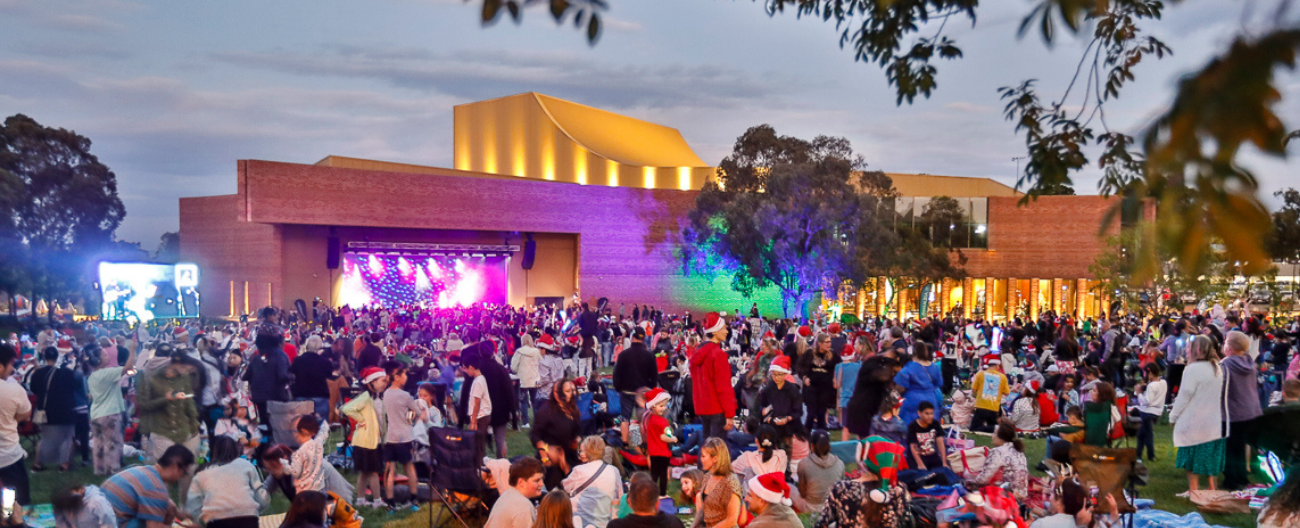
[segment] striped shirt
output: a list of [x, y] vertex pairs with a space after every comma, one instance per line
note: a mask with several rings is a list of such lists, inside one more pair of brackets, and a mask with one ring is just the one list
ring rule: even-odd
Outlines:
[[170, 502], [167, 487], [154, 465], [131, 467], [111, 477], [102, 484], [101, 488], [114, 510], [120, 526], [127, 528], [144, 526], [146, 521], [164, 522]]

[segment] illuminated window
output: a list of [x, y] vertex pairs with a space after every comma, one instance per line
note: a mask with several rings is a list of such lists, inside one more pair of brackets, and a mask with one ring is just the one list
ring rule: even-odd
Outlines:
[[655, 189], [655, 167], [643, 167], [643, 186], [648, 189]]
[[234, 281], [229, 281], [229, 316], [234, 318], [236, 309], [235, 292], [235, 285]]
[[617, 162], [610, 160], [606, 160], [607, 184], [612, 187], [618, 185], [619, 173], [619, 167]]
[[691, 189], [691, 167], [678, 167], [677, 171], [678, 173], [678, 185], [679, 189], [685, 191]]
[[250, 314], [249, 305], [249, 284], [246, 280], [244, 283], [244, 307], [243, 314]]

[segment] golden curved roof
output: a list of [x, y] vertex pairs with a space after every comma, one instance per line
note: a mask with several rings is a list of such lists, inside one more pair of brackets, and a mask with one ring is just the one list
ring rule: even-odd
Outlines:
[[646, 167], [707, 167], [686, 142], [678, 130], [660, 125], [537, 93], [531, 93], [557, 127], [576, 143], [595, 154], [621, 164]]

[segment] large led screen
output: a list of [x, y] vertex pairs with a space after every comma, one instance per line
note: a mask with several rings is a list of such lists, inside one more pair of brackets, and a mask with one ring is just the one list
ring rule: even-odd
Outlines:
[[481, 303], [502, 304], [506, 303], [508, 286], [506, 265], [507, 256], [422, 256], [348, 253], [344, 255], [340, 303], [356, 307], [375, 304], [386, 306], [417, 305], [446, 308]]
[[183, 318], [195, 318], [199, 316], [199, 269], [197, 265], [188, 263], [166, 264], [135, 262], [100, 262], [98, 272], [100, 289], [102, 297], [101, 315], [105, 320], [146, 321], [154, 319]]

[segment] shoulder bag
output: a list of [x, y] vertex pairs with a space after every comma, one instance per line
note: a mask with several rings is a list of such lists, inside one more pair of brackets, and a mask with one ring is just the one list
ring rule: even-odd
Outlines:
[[32, 422], [38, 425], [42, 425], [47, 424], [48, 420], [45, 408], [50, 396], [50, 386], [52, 382], [52, 378], [57, 371], [56, 367], [51, 366], [50, 374], [47, 378], [46, 389], [45, 387], [44, 395], [41, 400], [41, 407], [33, 413]]

